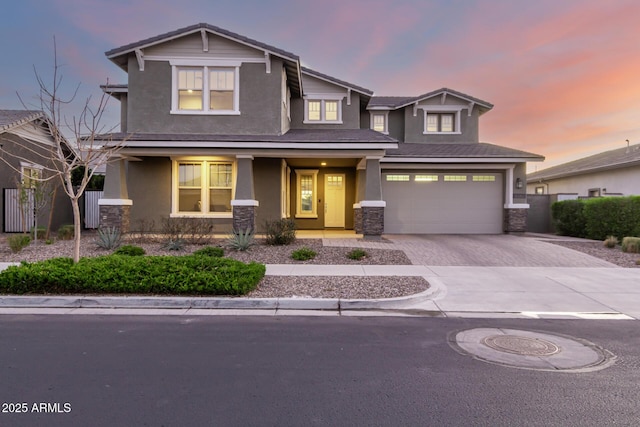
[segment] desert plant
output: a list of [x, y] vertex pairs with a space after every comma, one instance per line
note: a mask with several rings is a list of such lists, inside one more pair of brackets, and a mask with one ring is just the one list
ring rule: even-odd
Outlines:
[[[35, 228], [35, 227], [31, 229], [30, 234], [32, 238], [33, 239], [38, 238], [36, 239], [44, 240], [46, 235], [46, 228], [44, 227], [40, 227], [40, 225], [37, 229]], [[37, 230], [37, 237], [36, 235], [36, 231]]]
[[368, 255], [366, 251], [362, 249], [352, 249], [347, 255], [348, 258], [352, 260], [360, 260]]
[[145, 251], [142, 247], [131, 245], [125, 245], [120, 247], [113, 252], [114, 255], [139, 256], [143, 256], [146, 252]]
[[105, 249], [110, 250], [114, 249], [120, 246], [122, 237], [120, 230], [116, 227], [104, 227], [99, 229], [98, 230], [98, 236], [95, 241], [97, 245], [101, 248]]
[[135, 243], [140, 244], [144, 243], [150, 239], [150, 235], [155, 229], [155, 221], [152, 219], [142, 218], [136, 221], [135, 232], [131, 233]]
[[52, 239], [46, 239], [45, 242], [45, 244], [50, 245], [54, 243], [54, 240]]
[[624, 237], [622, 241], [622, 250], [623, 252], [634, 253], [640, 253], [640, 237]]
[[187, 242], [184, 239], [180, 238], [173, 238], [169, 237], [165, 242], [163, 246], [164, 249], [171, 251], [180, 251], [184, 250]]
[[269, 245], [288, 245], [294, 242], [296, 238], [295, 220], [283, 218], [277, 220], [265, 221], [264, 228], [265, 228], [266, 242]]
[[302, 261], [306, 261], [314, 258], [317, 254], [315, 251], [307, 247], [302, 247], [302, 248], [295, 250], [291, 253], [291, 258], [295, 260]]
[[214, 247], [208, 246], [195, 251], [193, 254], [196, 255], [206, 256], [213, 257], [222, 257], [224, 256], [224, 252], [223, 248], [218, 247]]
[[248, 228], [244, 230], [234, 230], [229, 236], [227, 240], [227, 246], [235, 250], [240, 251], [245, 251], [255, 244], [254, 232], [252, 228]]
[[607, 238], [603, 241], [605, 247], [610, 248], [615, 248], [618, 243], [618, 239], [614, 236], [607, 236]]
[[17, 253], [29, 245], [31, 241], [31, 236], [24, 234], [20, 234], [18, 235], [13, 235], [8, 237], [7, 242], [10, 248], [13, 253]]
[[74, 237], [74, 225], [67, 225], [69, 224], [60, 226], [57, 232], [59, 241], [60, 240], [72, 240]]

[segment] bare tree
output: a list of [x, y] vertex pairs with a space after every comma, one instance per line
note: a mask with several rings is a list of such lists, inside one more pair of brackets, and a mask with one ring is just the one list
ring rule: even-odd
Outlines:
[[[110, 142], [96, 138], [100, 135], [110, 132], [101, 122], [110, 96], [104, 92], [97, 102], [92, 102], [91, 97], [87, 98], [82, 105], [77, 115], [68, 117], [62, 112], [71, 106], [77, 96], [80, 85], [76, 85], [70, 96], [66, 97], [62, 94], [63, 75], [58, 61], [56, 44], [54, 36], [54, 63], [52, 81], [48, 84], [34, 66], [34, 71], [39, 90], [39, 108], [47, 117], [53, 143], [48, 146], [25, 140], [21, 144], [22, 154], [10, 153], [8, 156], [31, 162], [34, 156], [42, 159], [43, 174], [35, 179], [42, 182], [57, 179], [61, 180], [63, 189], [71, 201], [74, 220], [74, 263], [80, 260], [81, 220], [79, 201], [96, 170], [114, 158], [123, 146], [124, 141]], [[82, 169], [81, 179], [74, 186], [73, 170]], [[3, 161], [19, 173], [18, 169], [2, 157]], [[65, 138], [65, 132], [70, 136]]]

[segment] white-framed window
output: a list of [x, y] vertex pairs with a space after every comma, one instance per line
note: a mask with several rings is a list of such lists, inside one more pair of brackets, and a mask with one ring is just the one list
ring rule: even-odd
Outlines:
[[457, 107], [437, 106], [439, 107], [422, 107], [424, 110], [424, 134], [458, 134], [462, 133], [461, 128], [461, 109]]
[[21, 162], [21, 183], [23, 188], [36, 188], [39, 179], [42, 178], [42, 166], [34, 164], [26, 163]]
[[370, 128], [376, 131], [380, 132], [384, 134], [388, 134], [388, 111], [382, 112], [370, 112]]
[[228, 218], [232, 216], [231, 201], [234, 193], [235, 171], [234, 162], [225, 160], [187, 160], [173, 160], [173, 191], [172, 216], [211, 216]]
[[318, 170], [296, 170], [297, 193], [296, 214], [296, 218], [317, 218], [317, 180]]
[[535, 187], [535, 194], [539, 195], [543, 195], [544, 193], [544, 186], [537, 186], [539, 187]]
[[305, 98], [305, 112], [304, 123], [311, 124], [317, 123], [332, 124], [342, 124], [342, 97], [334, 99], [330, 98]]
[[196, 114], [229, 115], [240, 114], [239, 107], [239, 66], [210, 66], [172, 65], [172, 77], [173, 85], [171, 114]]

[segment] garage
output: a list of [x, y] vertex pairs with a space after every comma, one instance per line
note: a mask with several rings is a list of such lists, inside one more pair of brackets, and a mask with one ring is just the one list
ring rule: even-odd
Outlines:
[[504, 190], [502, 172], [480, 172], [454, 171], [443, 172], [405, 171], [383, 173], [382, 180], [383, 200], [386, 200], [384, 233], [451, 234], [499, 234], [503, 232], [503, 199]]

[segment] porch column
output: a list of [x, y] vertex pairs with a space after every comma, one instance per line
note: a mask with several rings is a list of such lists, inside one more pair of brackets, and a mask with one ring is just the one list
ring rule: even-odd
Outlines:
[[249, 155], [236, 155], [237, 167], [235, 194], [234, 198], [231, 202], [233, 219], [233, 230], [240, 231], [255, 230], [256, 226], [255, 221], [255, 211], [259, 203], [255, 198], [254, 191], [253, 168], [253, 156]]
[[365, 199], [366, 173], [365, 166], [358, 165], [358, 168], [356, 172], [356, 195], [355, 200], [358, 202], [353, 205], [354, 213], [354, 231], [358, 234], [362, 234], [363, 231], [362, 226], [362, 210], [360, 202]]
[[380, 163], [381, 157], [366, 157], [366, 167], [364, 193], [364, 198], [360, 200], [360, 207], [362, 214], [362, 232], [365, 239], [379, 239], [384, 231], [384, 209], [387, 203], [382, 200], [382, 187]]
[[503, 229], [505, 233], [522, 233], [526, 231], [527, 225], [527, 209], [529, 208], [529, 204], [525, 203], [514, 203], [513, 199], [514, 193], [514, 168], [513, 166], [505, 170], [505, 200], [503, 220]]
[[126, 167], [125, 160], [121, 158], [116, 158], [107, 162], [103, 197], [98, 200], [100, 221], [99, 228], [110, 227], [116, 227], [123, 233], [130, 231], [130, 212], [133, 201], [129, 199], [126, 174]]

